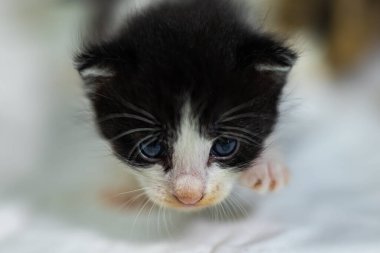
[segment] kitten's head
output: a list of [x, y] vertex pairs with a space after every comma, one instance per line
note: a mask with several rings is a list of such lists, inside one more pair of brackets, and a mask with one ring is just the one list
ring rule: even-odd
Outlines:
[[264, 149], [264, 141], [272, 131], [277, 119], [277, 109], [282, 88], [295, 57], [292, 52], [270, 38], [252, 30], [238, 20], [234, 11], [227, 9], [213, 1], [207, 1], [210, 5], [203, 5], [197, 0], [198, 5], [186, 4], [161, 4], [130, 19], [127, 26], [110, 41], [87, 47], [77, 58], [78, 68], [86, 84], [96, 117], [96, 121], [101, 133], [110, 143], [116, 156], [135, 171], [149, 198], [160, 205], [191, 210], [218, 204], [228, 196], [240, 172], [251, 165]]

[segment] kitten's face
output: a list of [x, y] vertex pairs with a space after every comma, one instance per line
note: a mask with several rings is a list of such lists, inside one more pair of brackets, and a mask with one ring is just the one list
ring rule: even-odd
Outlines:
[[[190, 210], [214, 205], [222, 201], [229, 195], [240, 172], [250, 166], [261, 153], [265, 139], [271, 132], [276, 122], [279, 97], [288, 71], [294, 58], [294, 54], [267, 38], [256, 34], [241, 25], [234, 24], [224, 24], [218, 20], [218, 26], [206, 27], [213, 24], [207, 22], [199, 23], [188, 17], [189, 12], [179, 13], [183, 8], [177, 10], [172, 6], [159, 9], [148, 12], [129, 23], [128, 29], [121, 32], [119, 37], [101, 45], [89, 47], [78, 58], [80, 72], [91, 91], [89, 95], [92, 101], [97, 123], [102, 134], [110, 143], [116, 156], [135, 171], [146, 193], [152, 201], [163, 206]], [[232, 19], [225, 18], [227, 23]], [[213, 19], [207, 15], [205, 19]]]

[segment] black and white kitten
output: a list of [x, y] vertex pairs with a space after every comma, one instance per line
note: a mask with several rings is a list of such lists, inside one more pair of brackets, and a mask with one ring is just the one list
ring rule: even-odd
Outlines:
[[113, 36], [104, 40], [89, 43], [76, 58], [78, 69], [88, 89], [98, 127], [102, 135], [111, 145], [115, 155], [136, 172], [138, 179], [151, 201], [163, 206], [191, 210], [218, 204], [229, 195], [234, 185], [240, 183], [263, 192], [281, 188], [287, 182], [287, 170], [268, 145], [276, 124], [281, 93], [289, 72], [296, 58], [293, 52], [263, 33], [245, 23], [238, 8], [228, 0], [185, 0], [171, 1], [167, 0], [148, 6], [129, 17]]

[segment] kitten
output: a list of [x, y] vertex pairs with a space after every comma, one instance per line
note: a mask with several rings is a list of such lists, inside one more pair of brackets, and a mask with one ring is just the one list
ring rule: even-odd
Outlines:
[[284, 165], [273, 156], [273, 151], [267, 147], [277, 122], [280, 96], [288, 74], [296, 58], [293, 52], [263, 33], [245, 23], [241, 17], [241, 11], [229, 1], [215, 0], [187, 0], [183, 1], [162, 1], [147, 7], [130, 17], [115, 35], [100, 42], [89, 43], [76, 58], [77, 67], [85, 83], [93, 108], [97, 125], [102, 135], [111, 145], [115, 155], [134, 171], [150, 200], [159, 205], [186, 210], [193, 210], [218, 204], [229, 195], [235, 184], [240, 183], [263, 192], [280, 188], [287, 182], [287, 171]]

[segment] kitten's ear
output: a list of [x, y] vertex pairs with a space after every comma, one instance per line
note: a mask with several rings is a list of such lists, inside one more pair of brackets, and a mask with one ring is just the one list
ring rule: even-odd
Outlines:
[[74, 60], [76, 68], [84, 82], [84, 88], [86, 93], [91, 96], [96, 91], [98, 87], [108, 79], [113, 77], [115, 73], [112, 67], [107, 60], [107, 56], [102, 52], [95, 47], [91, 48], [87, 47], [89, 48], [85, 48], [75, 56]]
[[131, 69], [135, 63], [135, 60], [131, 51], [124, 48], [115, 47], [115, 46], [107, 44], [108, 45], [94, 46], [89, 46], [85, 47], [76, 55], [74, 60], [76, 68], [84, 81], [86, 91], [90, 93], [94, 92], [99, 86], [105, 83], [114, 77], [115, 77], [118, 70]]
[[109, 77], [113, 74], [109, 60], [109, 56], [103, 51], [96, 47], [86, 47], [80, 51], [82, 52], [77, 53], [74, 60], [76, 68], [80, 74], [83, 79], [89, 78], [104, 77]]
[[297, 58], [296, 53], [284, 46], [280, 43], [266, 37], [257, 37], [249, 39], [246, 43], [239, 47], [237, 57], [238, 55], [238, 63], [240, 67], [247, 68], [253, 68], [260, 72], [266, 72], [282, 76], [287, 76], [287, 75], [293, 66]]

